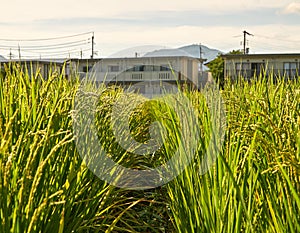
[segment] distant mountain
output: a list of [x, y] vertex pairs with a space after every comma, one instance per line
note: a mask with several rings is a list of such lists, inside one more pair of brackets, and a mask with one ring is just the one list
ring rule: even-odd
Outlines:
[[[177, 48], [171, 49], [161, 49], [146, 53], [144, 56], [150, 57], [151, 56], [188, 56], [198, 58], [200, 57], [200, 45], [194, 44], [193, 45], [189, 45]], [[219, 55], [217, 54], [224, 53], [216, 49], [212, 49], [204, 45], [201, 45], [202, 54], [202, 58], [207, 59], [207, 63], [208, 62], [214, 59]]]
[[2, 61], [5, 60], [3, 61], [8, 60], [6, 58], [0, 55], [0, 61]]

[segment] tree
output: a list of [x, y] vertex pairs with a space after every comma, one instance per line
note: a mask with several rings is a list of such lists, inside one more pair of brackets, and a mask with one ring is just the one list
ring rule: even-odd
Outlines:
[[[218, 56], [213, 60], [206, 64], [214, 79], [220, 86], [222, 89], [224, 86], [224, 61], [222, 57], [222, 54], [218, 54]], [[239, 50], [233, 50], [228, 54], [241, 54], [243, 53]]]

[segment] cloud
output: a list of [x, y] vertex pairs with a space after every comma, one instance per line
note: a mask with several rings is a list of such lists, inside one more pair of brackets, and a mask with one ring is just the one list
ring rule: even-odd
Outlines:
[[234, 11], [221, 13], [207, 12], [200, 10], [173, 11], [169, 10], [159, 11], [137, 12], [132, 13], [130, 16], [114, 17], [107, 17], [103, 16], [97, 17], [72, 17], [52, 18], [33, 20], [30, 24], [37, 29], [42, 30], [45, 28], [50, 29], [69, 29], [73, 28], [87, 30], [83, 28], [101, 28], [102, 31], [109, 31], [135, 28], [139, 31], [148, 28], [160, 28], [186, 26], [214, 26], [229, 26], [247, 27], [255, 25], [282, 24], [286, 24], [291, 25], [298, 24], [299, 20], [298, 15], [292, 15], [278, 14], [279, 8], [262, 8], [260, 9], [245, 10], [236, 12]]
[[[247, 30], [255, 35], [249, 39], [250, 51], [288, 51], [289, 47], [293, 52], [300, 48], [300, 42], [296, 44], [285, 40], [300, 40], [300, 29], [299, 23], [300, 3], [296, 3], [297, 0], [230, 0], [226, 2], [222, 0], [209, 1], [189, 0], [191, 1], [173, 0], [160, 1], [156, 0], [146, 0], [142, 2], [138, 0], [114, 0], [110, 1], [98, 0], [91, 0], [87, 2], [75, 2], [70, 0], [60, 1], [54, 0], [46, 7], [42, 4], [33, 4], [36, 0], [23, 1], [19, 0], [9, 1], [1, 8], [0, 23], [2, 37], [15, 38], [41, 38], [75, 34], [90, 31], [95, 31], [96, 48], [101, 56], [110, 54], [127, 47], [148, 44], [160, 44], [175, 47], [193, 43], [202, 43], [226, 51], [239, 48], [243, 30]], [[259, 34], [270, 37], [273, 39], [259, 40]], [[280, 38], [283, 40], [276, 40], [282, 35], [292, 38]], [[241, 38], [233, 37], [239, 34]], [[17, 7], [13, 4], [18, 1]], [[2, 54], [8, 54], [5, 50]], [[35, 10], [32, 14], [33, 5]]]
[[300, 3], [294, 2], [293, 2], [289, 4], [283, 9], [282, 13], [285, 14], [300, 14]]
[[6, 3], [1, 5], [0, 21], [9, 21], [45, 19], [49, 18], [80, 17], [130, 17], [131, 14], [139, 12], [144, 13], [156, 11], [176, 11], [178, 12], [195, 10], [205, 12], [210, 14], [246, 11], [264, 8], [281, 8], [291, 2], [291, 0], [231, 0], [225, 1], [221, 0], [207, 1], [191, 0], [187, 1], [177, 0], [142, 0], [144, 1], [136, 0], [113, 0], [109, 1], [105, 0], [93, 0], [76, 2], [73, 0], [53, 0], [48, 4], [37, 4], [37, 0], [28, 0], [26, 1], [18, 0], [6, 1]]

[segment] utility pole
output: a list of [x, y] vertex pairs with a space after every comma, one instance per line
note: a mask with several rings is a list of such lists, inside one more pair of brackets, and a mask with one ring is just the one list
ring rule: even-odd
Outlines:
[[202, 54], [203, 54], [202, 50], [202, 46], [200, 42], [199, 47], [199, 51], [200, 55], [199, 53], [199, 58], [202, 59]]
[[244, 36], [243, 47], [243, 54], [244, 54], [248, 53], [246, 49], [246, 35], [254, 36], [255, 35], [251, 34], [248, 32], [244, 30], [243, 32]]
[[19, 60], [21, 60], [21, 51], [19, 43], [18, 46], [18, 50], [19, 56]]
[[92, 40], [92, 50], [91, 59], [93, 59], [94, 55], [94, 33], [93, 31]]
[[202, 51], [202, 46], [200, 42], [199, 47], [199, 57], [200, 65], [200, 69], [201, 75], [203, 70], [202, 63], [202, 56], [203, 52]]
[[199, 71], [197, 79], [197, 84], [198, 86], [201, 82], [203, 78], [203, 61], [202, 56], [203, 52], [202, 51], [202, 46], [200, 42], [199, 47], [199, 62], [200, 64]]
[[11, 60], [13, 56], [12, 51], [11, 53], [11, 49], [10, 47], [9, 59]]

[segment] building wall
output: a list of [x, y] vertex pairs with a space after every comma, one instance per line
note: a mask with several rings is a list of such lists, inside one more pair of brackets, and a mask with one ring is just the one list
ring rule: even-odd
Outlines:
[[[186, 57], [139, 57], [135, 58], [109, 58], [98, 60], [89, 60], [73, 61], [71, 65], [73, 70], [77, 70], [82, 76], [86, 76], [86, 72], [98, 81], [111, 81], [115, 80], [120, 81], [140, 81], [159, 80], [164, 81], [185, 80], [189, 79], [194, 82], [197, 83], [199, 61], [197, 59]], [[67, 70], [70, 70], [69, 66]], [[141, 70], [138, 70], [140, 66]]]
[[177, 84], [189, 83], [194, 89], [198, 83], [198, 74], [199, 60], [191, 57], [177, 57], [147, 57], [125, 58], [107, 58], [99, 60], [82, 60], [72, 61], [69, 64], [68, 70], [75, 70], [83, 77], [88, 77], [98, 82], [104, 82], [107, 84], [116, 84], [131, 88], [138, 92], [151, 96], [154, 94], [160, 94], [165, 91], [169, 91], [173, 92], [178, 90]]
[[20, 66], [23, 70], [25, 72], [31, 77], [35, 77], [39, 75], [44, 79], [48, 79], [50, 74], [56, 72], [57, 74], [61, 74], [64, 65], [63, 63], [59, 63], [47, 61], [37, 60], [8, 60], [0, 64], [1, 68], [2, 69], [4, 70], [4, 64], [9, 65], [9, 64], [13, 66], [14, 65]]
[[236, 78], [239, 76], [241, 76], [249, 79], [255, 76], [258, 76], [264, 73], [268, 76], [270, 76], [270, 74], [277, 75], [281, 77], [285, 77], [291, 79], [297, 77], [300, 69], [300, 54], [267, 54], [263, 55], [249, 55], [229, 56], [231, 55], [224, 56], [225, 62], [225, 78]]

